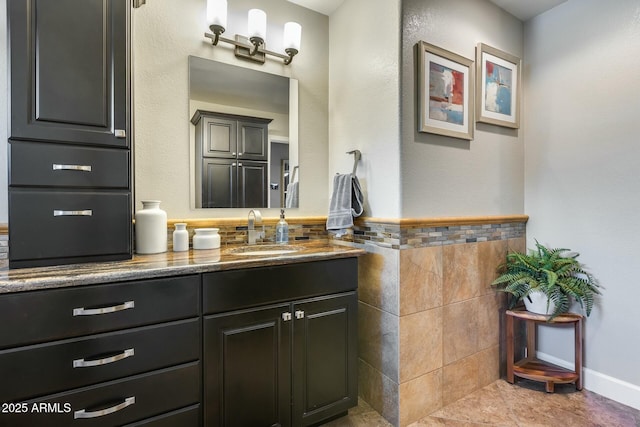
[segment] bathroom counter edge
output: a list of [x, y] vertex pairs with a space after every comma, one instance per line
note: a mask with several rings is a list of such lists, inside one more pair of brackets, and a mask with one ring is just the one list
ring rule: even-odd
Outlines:
[[135, 255], [131, 260], [17, 269], [0, 269], [0, 294], [105, 283], [111, 283], [135, 280], [177, 276], [227, 270], [264, 267], [331, 259], [355, 257], [363, 255], [365, 250], [354, 247], [322, 241], [311, 241], [295, 244], [301, 249], [293, 253], [274, 255], [247, 256], [235, 254], [228, 251], [238, 246], [228, 246], [220, 249], [202, 250], [190, 250], [186, 252], [170, 252], [148, 255]]

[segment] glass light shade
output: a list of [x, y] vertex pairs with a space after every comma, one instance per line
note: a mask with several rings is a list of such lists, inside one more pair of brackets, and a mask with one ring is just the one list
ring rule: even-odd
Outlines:
[[207, 0], [207, 21], [208, 25], [218, 25], [224, 28], [228, 27], [227, 26], [227, 0]]
[[248, 13], [248, 34], [249, 38], [258, 37], [265, 41], [266, 37], [266, 13], [259, 9], [250, 9]]
[[299, 52], [301, 41], [301, 25], [295, 22], [287, 22], [284, 27], [284, 33], [283, 40], [284, 48], [287, 49], [292, 48]]

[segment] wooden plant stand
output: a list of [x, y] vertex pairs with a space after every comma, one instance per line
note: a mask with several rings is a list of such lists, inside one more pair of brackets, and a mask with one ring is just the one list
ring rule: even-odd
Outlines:
[[[555, 383], [575, 383], [576, 390], [581, 390], [583, 385], [582, 372], [582, 316], [574, 313], [567, 313], [557, 316], [550, 323], [548, 320], [550, 316], [532, 313], [525, 310], [506, 310], [507, 381], [513, 384], [515, 380], [515, 376], [545, 383], [546, 392], [553, 393]], [[570, 370], [536, 359], [536, 326], [540, 323], [551, 325], [573, 324], [574, 328], [575, 350], [575, 370]], [[526, 322], [527, 344], [527, 357], [519, 361], [514, 362], [514, 318]]]

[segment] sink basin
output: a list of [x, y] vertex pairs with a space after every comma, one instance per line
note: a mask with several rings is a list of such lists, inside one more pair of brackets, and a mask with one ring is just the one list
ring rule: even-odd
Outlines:
[[235, 255], [252, 256], [282, 255], [298, 252], [300, 248], [296, 246], [277, 244], [273, 244], [269, 245], [250, 245], [234, 248], [227, 250], [227, 253]]

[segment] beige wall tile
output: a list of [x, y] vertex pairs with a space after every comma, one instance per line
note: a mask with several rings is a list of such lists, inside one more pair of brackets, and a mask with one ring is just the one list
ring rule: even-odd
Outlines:
[[469, 394], [478, 389], [478, 382], [479, 372], [478, 359], [477, 355], [473, 355], [450, 364], [443, 367], [443, 405], [445, 406]]
[[399, 314], [399, 259], [400, 255], [398, 250], [388, 248], [384, 248], [374, 245], [366, 245], [367, 254], [359, 258], [359, 299], [368, 304], [394, 314]]
[[358, 335], [359, 357], [394, 381], [399, 382], [399, 365], [398, 361], [399, 351], [399, 317], [359, 301], [358, 314]]
[[445, 305], [469, 299], [480, 295], [478, 260], [478, 243], [469, 243], [471, 244], [448, 245], [443, 247], [443, 304]]
[[526, 251], [526, 240], [525, 236], [520, 238], [507, 239], [507, 251], [510, 252], [516, 251], [518, 252], [525, 253]]
[[479, 298], [448, 305], [443, 308], [443, 360], [445, 366], [451, 363], [464, 358], [477, 352], [478, 346], [478, 312]]
[[478, 243], [478, 262], [480, 286], [480, 295], [489, 294], [495, 292], [491, 285], [493, 281], [498, 276], [497, 271], [498, 266], [505, 262], [507, 250], [507, 240], [499, 240], [497, 241], [482, 242]]
[[400, 385], [399, 399], [400, 405], [400, 426], [404, 427], [427, 416], [442, 407], [442, 369], [437, 370]]
[[500, 318], [501, 314], [500, 299], [500, 295], [494, 293], [479, 297], [476, 304], [477, 312], [477, 321], [476, 325], [477, 331], [477, 345], [476, 352], [499, 344], [500, 336]]
[[401, 317], [400, 322], [400, 383], [419, 377], [434, 370], [442, 367], [443, 317], [441, 308], [433, 309]]
[[477, 354], [478, 366], [478, 388], [484, 387], [492, 383], [500, 378], [500, 361], [499, 346], [495, 345], [482, 351]]
[[359, 362], [359, 396], [363, 399], [380, 414], [391, 423], [398, 426], [399, 418], [399, 391], [398, 384], [387, 377], [367, 363], [360, 359]]
[[442, 246], [427, 247], [404, 250], [400, 251], [400, 314], [404, 315], [442, 306], [443, 301], [442, 288]]

